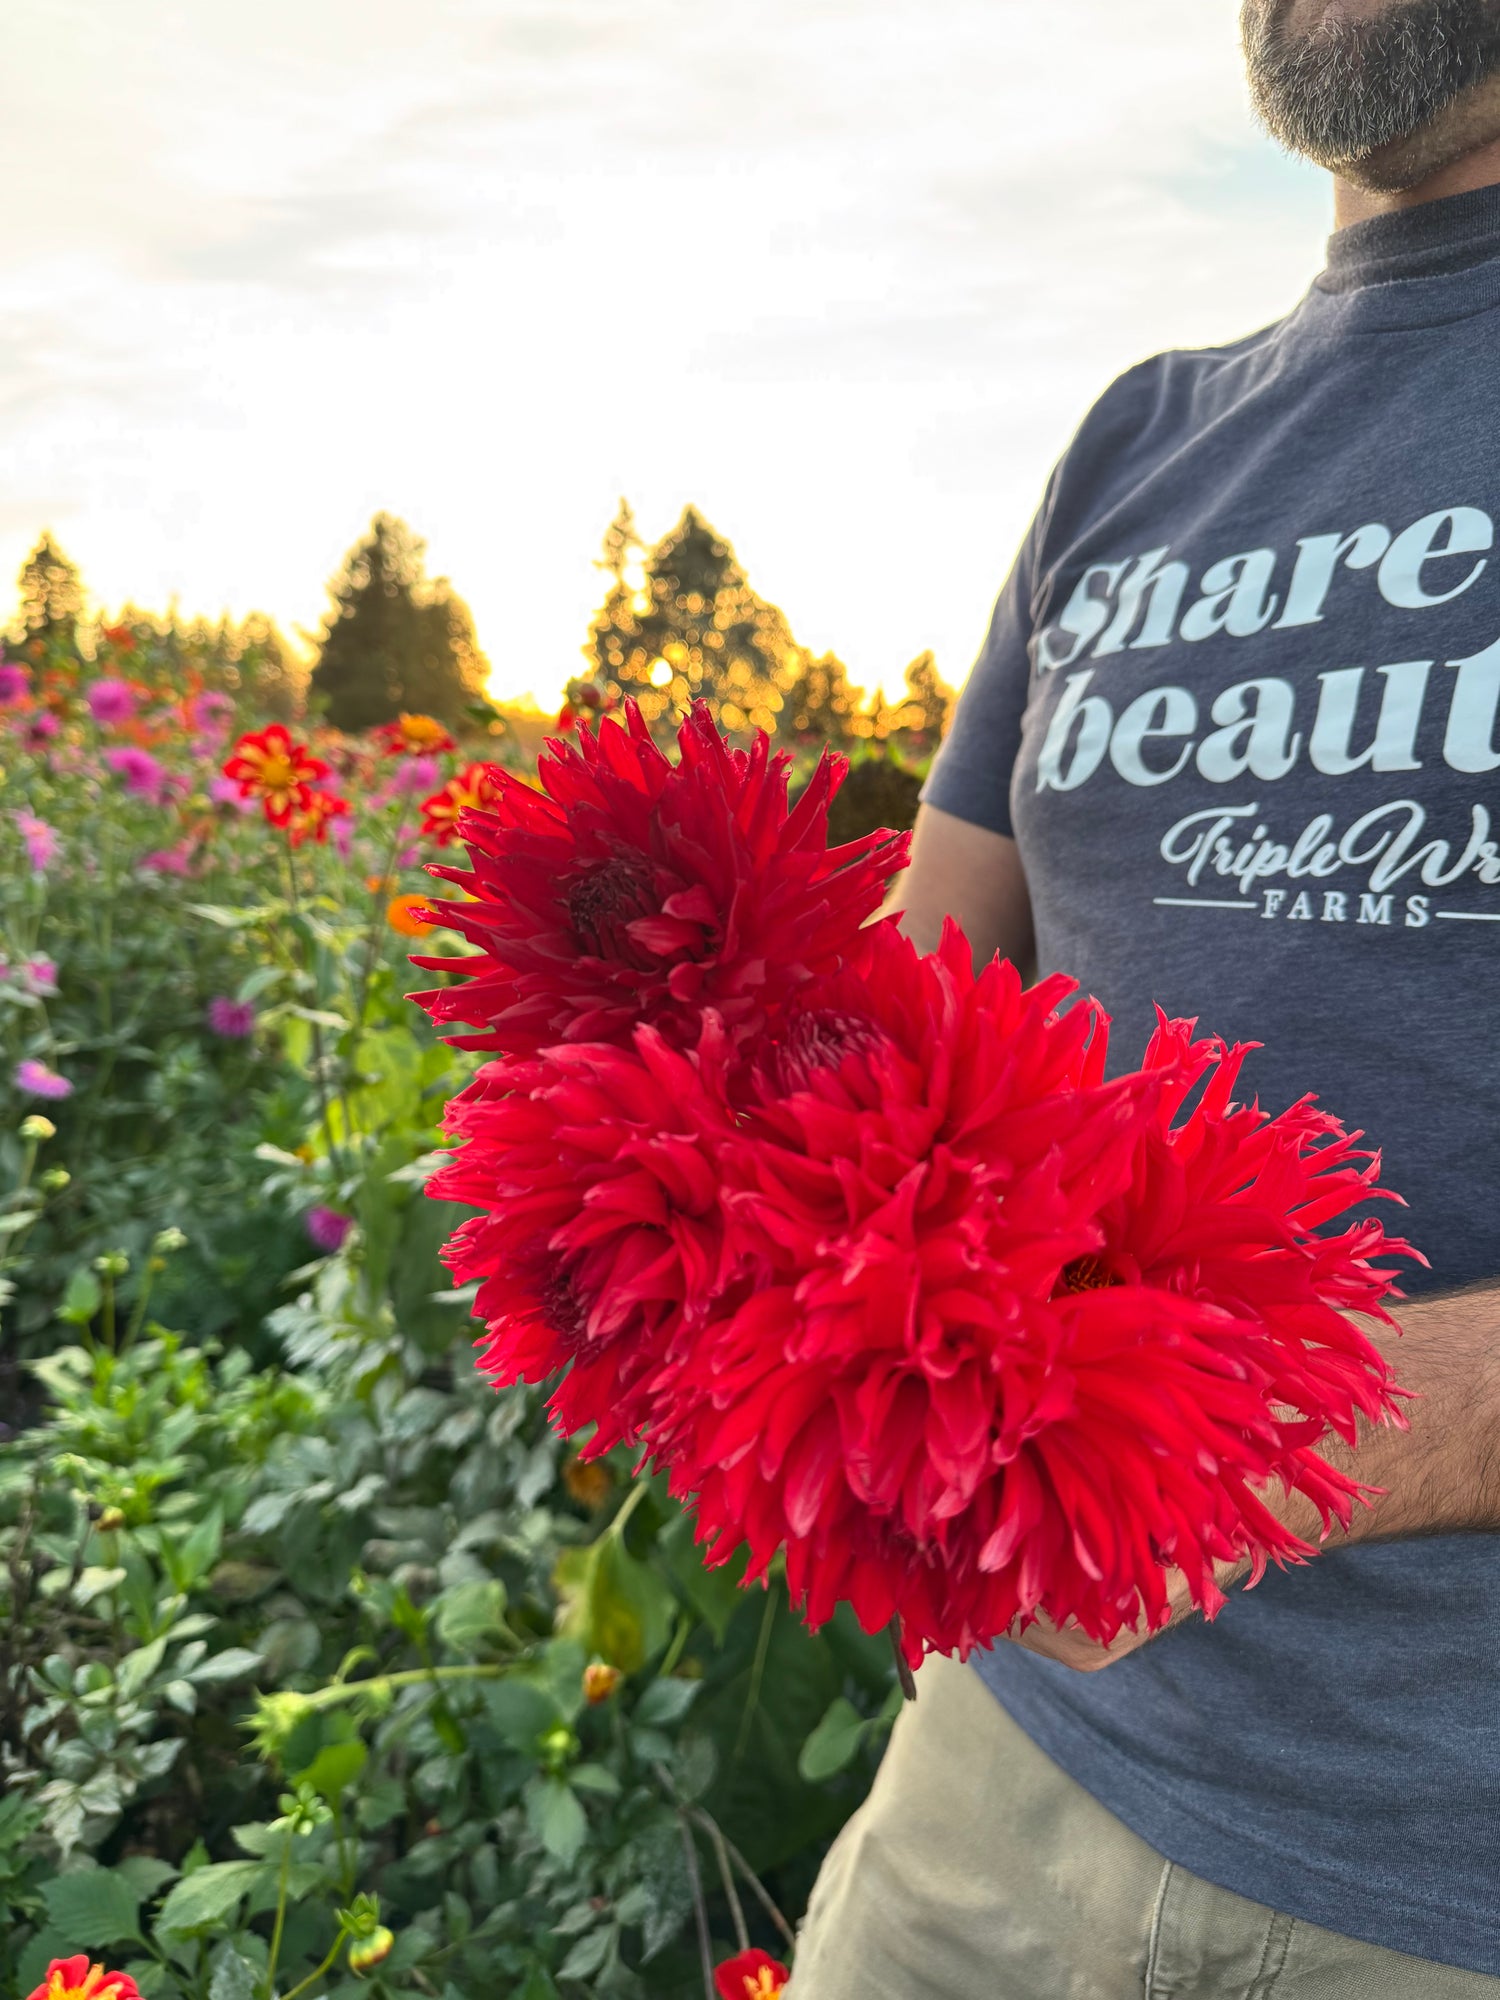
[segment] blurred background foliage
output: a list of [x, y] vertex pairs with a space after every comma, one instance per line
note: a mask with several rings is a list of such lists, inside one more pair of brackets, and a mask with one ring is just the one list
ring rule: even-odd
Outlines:
[[[742, 740], [763, 725], [791, 755], [796, 786], [829, 743], [853, 758], [833, 836], [905, 824], [952, 702], [928, 655], [912, 663], [901, 700], [863, 699], [834, 655], [810, 656], [693, 508], [657, 546], [642, 548], [623, 504], [604, 544], [604, 599], [560, 717], [495, 708], [469, 614], [403, 522], [381, 514], [344, 562], [309, 656], [261, 616], [212, 623], [128, 606], [106, 620], [50, 535], [28, 557], [0, 682], [0, 2000], [29, 1993], [49, 1958], [82, 1949], [129, 1968], [149, 2000], [287, 2000], [296, 1991], [470, 2000], [692, 2000], [701, 1993], [699, 1921], [718, 1957], [750, 1941], [783, 1954], [823, 1853], [867, 1787], [897, 1703], [888, 1651], [841, 1617], [815, 1636], [790, 1612], [780, 1578], [750, 1591], [699, 1561], [690, 1519], [623, 1454], [585, 1465], [550, 1431], [538, 1393], [494, 1393], [473, 1369], [468, 1293], [450, 1290], [437, 1253], [460, 1216], [425, 1199], [445, 1103], [472, 1071], [406, 1000], [427, 863], [441, 855], [431, 799], [482, 762], [533, 776], [540, 740], [638, 699], [665, 741], [698, 697]], [[292, 847], [218, 773], [233, 738], [279, 719], [306, 735], [350, 809]], [[453, 747], [393, 756], [368, 731], [415, 709], [448, 726]]]

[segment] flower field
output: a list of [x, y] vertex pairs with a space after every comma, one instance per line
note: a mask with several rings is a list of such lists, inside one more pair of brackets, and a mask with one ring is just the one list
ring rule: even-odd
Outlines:
[[896, 1700], [889, 1649], [841, 1613], [815, 1637], [789, 1609], [779, 1570], [763, 1590], [701, 1566], [689, 1523], [658, 1479], [632, 1480], [629, 1451], [582, 1463], [553, 1435], [535, 1391], [494, 1391], [475, 1371], [470, 1287], [454, 1288], [437, 1253], [466, 1211], [423, 1194], [441, 1159], [441, 1112], [481, 1059], [446, 1046], [406, 993], [449, 975], [412, 972], [407, 956], [461, 956], [465, 940], [430, 923], [428, 863], [464, 865], [454, 820], [520, 752], [476, 715], [470, 737], [415, 716], [359, 737], [267, 720], [232, 683], [207, 685], [136, 627], [116, 627], [93, 650], [35, 645], [0, 667], [0, 1997], [24, 2000], [76, 1957], [115, 1968], [149, 2000], [268, 2000], [367, 1993], [460, 2000], [703, 1995], [706, 1964], [743, 1963], [745, 1992], [768, 1995], [823, 1851], [866, 1787]]

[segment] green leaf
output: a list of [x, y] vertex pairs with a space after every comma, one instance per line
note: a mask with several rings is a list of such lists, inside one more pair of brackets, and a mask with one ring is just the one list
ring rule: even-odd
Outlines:
[[354, 1739], [326, 1744], [306, 1768], [295, 1774], [297, 1781], [311, 1784], [328, 1803], [337, 1804], [345, 1791], [357, 1782], [368, 1762], [368, 1752], [362, 1740]]
[[503, 1584], [494, 1578], [461, 1583], [444, 1592], [437, 1602], [436, 1625], [439, 1638], [450, 1650], [465, 1654], [475, 1653], [505, 1633], [504, 1615], [507, 1607], [507, 1595]]
[[178, 1882], [167, 1897], [157, 1918], [157, 1933], [188, 1933], [219, 1921], [235, 1910], [244, 1896], [261, 1883], [274, 1880], [275, 1870], [260, 1861], [248, 1860], [206, 1864]]
[[701, 1691], [701, 1681], [669, 1678], [655, 1680], [646, 1690], [633, 1711], [632, 1721], [638, 1726], [653, 1727], [669, 1726], [683, 1717]]
[[543, 1689], [517, 1676], [508, 1676], [486, 1689], [486, 1700], [493, 1722], [503, 1741], [518, 1751], [531, 1754], [542, 1735], [562, 1720], [557, 1705]]
[[569, 1781], [574, 1789], [607, 1797], [618, 1797], [622, 1789], [620, 1781], [606, 1766], [587, 1761], [576, 1766], [569, 1772]]
[[607, 1925], [581, 1938], [573, 1947], [559, 1969], [559, 1978], [584, 1980], [601, 1970], [617, 1938], [617, 1926]]
[[810, 1783], [820, 1783], [848, 1767], [857, 1755], [865, 1737], [868, 1723], [845, 1697], [839, 1695], [831, 1704], [803, 1745], [798, 1764], [800, 1775]]
[[554, 1573], [562, 1602], [560, 1629], [581, 1641], [587, 1652], [633, 1674], [668, 1643], [675, 1603], [670, 1587], [652, 1566], [629, 1555], [621, 1536], [611, 1530], [588, 1549], [565, 1551]]
[[114, 1590], [126, 1579], [127, 1571], [121, 1567], [87, 1566], [80, 1574], [72, 1589], [73, 1602], [81, 1606], [86, 1605], [95, 1598]]
[[211, 1960], [212, 1970], [209, 1986], [209, 2000], [256, 2000], [260, 1990], [260, 1978], [255, 1968], [226, 1941], [218, 1949]]
[[157, 1638], [148, 1644], [127, 1654], [115, 1670], [116, 1691], [122, 1700], [134, 1700], [142, 1691], [160, 1666], [165, 1654], [167, 1642], [165, 1638]]
[[43, 1891], [51, 1926], [71, 1937], [76, 1947], [106, 1947], [125, 1941], [144, 1942], [139, 1925], [140, 1891], [114, 1870], [90, 1869], [61, 1877], [47, 1884]]
[[57, 1309], [57, 1316], [68, 1323], [86, 1327], [98, 1311], [102, 1301], [102, 1292], [98, 1279], [93, 1272], [85, 1267], [74, 1269], [68, 1280], [62, 1300]]
[[523, 1794], [528, 1821], [546, 1849], [566, 1866], [576, 1859], [587, 1835], [587, 1820], [581, 1803], [568, 1785], [560, 1778], [537, 1775], [528, 1781]]
[[245, 1648], [233, 1647], [211, 1655], [187, 1670], [186, 1678], [198, 1685], [214, 1685], [244, 1678], [258, 1669], [262, 1663], [261, 1653]]

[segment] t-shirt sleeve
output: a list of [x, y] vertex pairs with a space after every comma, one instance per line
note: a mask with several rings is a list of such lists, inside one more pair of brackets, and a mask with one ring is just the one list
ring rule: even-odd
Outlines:
[[1050, 483], [1048, 494], [1030, 528], [995, 607], [984, 645], [961, 693], [948, 733], [937, 754], [921, 793], [921, 802], [1005, 836], [1013, 833], [1009, 794], [1030, 684], [1034, 602], [1041, 541], [1052, 498]]

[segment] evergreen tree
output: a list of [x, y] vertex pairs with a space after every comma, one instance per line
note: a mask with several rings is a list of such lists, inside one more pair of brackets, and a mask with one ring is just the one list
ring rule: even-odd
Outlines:
[[850, 686], [844, 664], [832, 652], [815, 659], [803, 655], [795, 676], [785, 688], [778, 730], [783, 739], [799, 744], [826, 743], [838, 751], [847, 751], [858, 739], [859, 690]]
[[60, 549], [49, 532], [45, 532], [19, 572], [20, 609], [16, 630], [19, 639], [40, 641], [46, 649], [58, 644], [76, 650], [77, 627], [85, 614], [85, 595], [79, 571]]
[[643, 591], [634, 595], [623, 580], [624, 559], [618, 560], [620, 520], [611, 528], [602, 565], [616, 579], [593, 622], [585, 654], [598, 678], [610, 689], [638, 699], [644, 715], [665, 732], [674, 729], [696, 698], [706, 700], [715, 719], [732, 736], [756, 728], [774, 730], [783, 702], [781, 688], [796, 670], [797, 651], [784, 615], [753, 592], [730, 547], [690, 505], [675, 528], [646, 554]]
[[425, 574], [425, 546], [400, 519], [381, 513], [374, 518], [369, 534], [351, 551], [329, 588], [333, 603], [309, 686], [310, 697], [321, 698], [329, 722], [353, 732], [393, 719], [403, 711], [431, 714], [455, 729], [467, 723], [470, 704], [481, 698], [489, 666], [477, 645], [470, 612], [445, 579], [429, 580]]
[[906, 693], [894, 706], [886, 703], [883, 690], [878, 690], [871, 708], [871, 733], [877, 741], [888, 741], [911, 758], [931, 757], [945, 735], [956, 697], [937, 672], [934, 655], [929, 650], [916, 657], [905, 671]]

